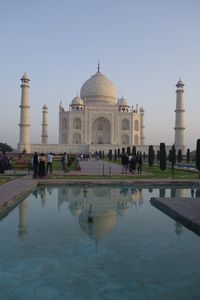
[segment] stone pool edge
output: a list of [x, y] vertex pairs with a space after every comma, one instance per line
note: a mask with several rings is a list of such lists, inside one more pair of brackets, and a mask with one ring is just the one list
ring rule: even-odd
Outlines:
[[34, 190], [38, 186], [38, 182], [34, 180], [30, 179], [27, 179], [27, 177], [22, 177], [24, 178], [18, 178], [8, 182], [1, 186], [0, 187], [0, 219], [4, 218], [16, 205], [30, 194], [30, 192]]
[[62, 185], [74, 185], [78, 184], [97, 185], [106, 185], [110, 184], [117, 185], [124, 185], [129, 184], [142, 186], [155, 185], [153, 186], [172, 185], [200, 185], [200, 180], [176, 180], [166, 179], [162, 180], [136, 179], [137, 180], [131, 179], [99, 179], [76, 179], [78, 180], [70, 179], [65, 180], [55, 179], [33, 179], [29, 176], [25, 176], [6, 183], [0, 186], [0, 219], [7, 215], [10, 211], [32, 191], [39, 186], [46, 186], [53, 185], [57, 186]]
[[171, 198], [157, 198], [153, 197], [150, 199], [150, 203], [155, 207], [173, 219], [177, 221], [195, 233], [200, 236], [200, 198], [176, 198], [172, 200]]

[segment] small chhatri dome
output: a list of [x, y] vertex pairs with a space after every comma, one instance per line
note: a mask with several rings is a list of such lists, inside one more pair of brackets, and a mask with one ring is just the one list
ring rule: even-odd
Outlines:
[[129, 106], [128, 103], [128, 102], [122, 95], [122, 98], [118, 99], [118, 105], [121, 106]]
[[48, 109], [47, 105], [45, 103], [42, 108], [44, 110]]
[[22, 80], [26, 80], [30, 81], [30, 80], [26, 72], [25, 72], [21, 79]]
[[90, 103], [90, 104], [94, 103], [105, 104], [105, 103], [110, 104], [116, 104], [116, 90], [114, 84], [104, 75], [100, 72], [99, 63], [97, 72], [86, 81], [82, 86], [80, 92], [80, 98], [85, 99], [86, 103]]
[[83, 105], [84, 105], [84, 101], [78, 96], [76, 96], [76, 97], [72, 99], [71, 105], [80, 105], [78, 106]]
[[179, 80], [176, 85], [178, 87], [183, 87], [184, 85], [184, 84], [181, 79], [180, 77]]
[[141, 108], [139, 109], [141, 113], [144, 113], [144, 108], [143, 107], [139, 107]]

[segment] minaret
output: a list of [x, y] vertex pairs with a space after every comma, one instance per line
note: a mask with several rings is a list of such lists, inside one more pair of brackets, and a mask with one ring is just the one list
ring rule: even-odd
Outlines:
[[185, 147], [184, 140], [184, 132], [185, 128], [184, 123], [184, 111], [185, 113], [184, 106], [184, 98], [183, 100], [184, 88], [183, 90], [184, 85], [180, 78], [176, 85], [177, 88], [176, 93], [177, 94], [176, 99], [175, 121], [175, 142], [174, 142], [177, 153], [179, 149], [181, 149], [183, 154], [185, 153], [186, 145]]
[[43, 109], [42, 114], [43, 114], [42, 129], [42, 144], [48, 144], [48, 108], [46, 104], [41, 108]]
[[20, 134], [18, 147], [18, 151], [21, 152], [25, 150], [26, 152], [30, 152], [30, 115], [29, 96], [29, 87], [30, 89], [29, 83], [30, 79], [28, 77], [27, 73], [25, 72], [21, 79], [22, 83], [21, 84], [21, 100], [20, 111], [21, 109], [20, 116], [20, 125], [19, 123], [20, 130]]
[[140, 144], [142, 147], [145, 143], [144, 128], [145, 128], [144, 123], [144, 110], [141, 106], [140, 111], [141, 120], [140, 122], [141, 126], [140, 127]]

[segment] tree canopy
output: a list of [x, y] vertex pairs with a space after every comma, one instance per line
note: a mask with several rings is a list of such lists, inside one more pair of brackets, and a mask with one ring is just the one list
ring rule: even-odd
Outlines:
[[9, 145], [6, 143], [0, 143], [0, 151], [5, 152], [12, 152], [13, 150], [13, 148]]

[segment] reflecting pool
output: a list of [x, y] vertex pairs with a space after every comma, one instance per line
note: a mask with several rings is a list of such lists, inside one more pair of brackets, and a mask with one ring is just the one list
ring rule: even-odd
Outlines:
[[[191, 197], [191, 190], [189, 189], [163, 187], [159, 188], [139, 188], [135, 186], [80, 186], [40, 187], [31, 194], [22, 202], [5, 218], [0, 221], [0, 299], [11, 300], [50, 300], [83, 299], [108, 300], [137, 299], [141, 300], [174, 299], [187, 300], [200, 298], [199, 280], [200, 276], [200, 237], [196, 235], [151, 205], [149, 201], [151, 197]], [[92, 205], [94, 222], [88, 223], [87, 219], [89, 206]], [[195, 188], [194, 197], [199, 194], [199, 190]]]

